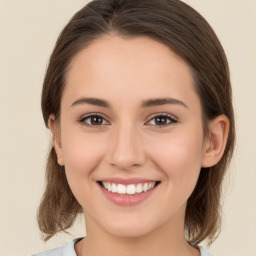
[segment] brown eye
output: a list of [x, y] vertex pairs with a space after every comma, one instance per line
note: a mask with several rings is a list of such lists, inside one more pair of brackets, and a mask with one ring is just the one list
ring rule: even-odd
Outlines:
[[98, 116], [94, 116], [90, 117], [91, 119], [91, 124], [94, 125], [102, 125], [103, 120], [104, 119]]
[[101, 116], [97, 115], [92, 115], [84, 117], [80, 120], [80, 122], [86, 124], [84, 125], [93, 126], [99, 126], [107, 124], [106, 120]]
[[159, 116], [155, 118], [155, 123], [158, 125], [164, 125], [168, 123], [168, 118], [165, 116]]
[[150, 125], [154, 125], [159, 127], [166, 126], [170, 125], [174, 123], [177, 123], [177, 119], [169, 115], [160, 115], [153, 117], [149, 122]]

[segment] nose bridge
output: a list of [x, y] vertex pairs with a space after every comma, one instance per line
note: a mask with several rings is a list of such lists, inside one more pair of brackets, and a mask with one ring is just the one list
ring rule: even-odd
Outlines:
[[135, 124], [130, 122], [129, 124], [126, 122], [121, 122], [123, 123], [114, 128], [112, 133], [111, 140], [111, 145], [108, 154], [108, 161], [111, 165], [115, 165], [117, 167], [121, 169], [127, 169], [133, 166], [140, 165], [145, 161], [145, 156], [141, 142], [141, 138]]

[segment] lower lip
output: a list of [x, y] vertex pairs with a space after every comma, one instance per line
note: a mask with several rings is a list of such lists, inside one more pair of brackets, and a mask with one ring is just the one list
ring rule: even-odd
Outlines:
[[131, 206], [136, 205], [142, 202], [148, 198], [154, 192], [156, 188], [156, 186], [152, 189], [145, 192], [135, 194], [131, 195], [125, 194], [119, 194], [110, 192], [104, 188], [99, 184], [99, 186], [101, 190], [108, 200], [109, 200], [113, 203], [122, 206]]

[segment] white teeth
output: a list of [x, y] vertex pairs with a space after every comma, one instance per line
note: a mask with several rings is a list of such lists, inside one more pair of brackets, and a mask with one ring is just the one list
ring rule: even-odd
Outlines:
[[152, 182], [154, 183], [150, 183], [150, 185], [149, 189], [151, 189], [155, 186], [156, 182]]
[[145, 192], [155, 187], [156, 183], [157, 182], [151, 182], [140, 184], [142, 183], [136, 184], [131, 184], [127, 185], [111, 183], [107, 182], [102, 182], [103, 187], [107, 190], [113, 193], [134, 195], [133, 194]]
[[102, 182], [102, 186], [103, 185], [106, 190], [107, 188], [107, 182]]
[[117, 186], [114, 182], [112, 185], [112, 192], [115, 193], [118, 191], [117, 188]]
[[118, 184], [117, 187], [117, 193], [120, 194], [126, 194], [126, 186], [122, 184]]
[[138, 184], [136, 187], [136, 193], [141, 193], [143, 191], [142, 184]]
[[112, 191], [112, 187], [110, 183], [107, 183], [107, 187], [108, 191]]
[[135, 185], [131, 184], [132, 185], [128, 185], [126, 191], [127, 194], [135, 194], [136, 192], [136, 190]]
[[146, 182], [143, 186], [143, 190], [145, 193], [148, 189], [148, 184]]

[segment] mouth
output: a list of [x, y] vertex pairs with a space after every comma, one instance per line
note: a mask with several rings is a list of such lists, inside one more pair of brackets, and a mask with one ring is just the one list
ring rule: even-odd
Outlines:
[[138, 194], [145, 193], [153, 189], [160, 184], [160, 181], [143, 182], [139, 183], [131, 184], [124, 184], [111, 182], [103, 181], [98, 181], [99, 185], [106, 190], [114, 194], [123, 195], [134, 195]]

